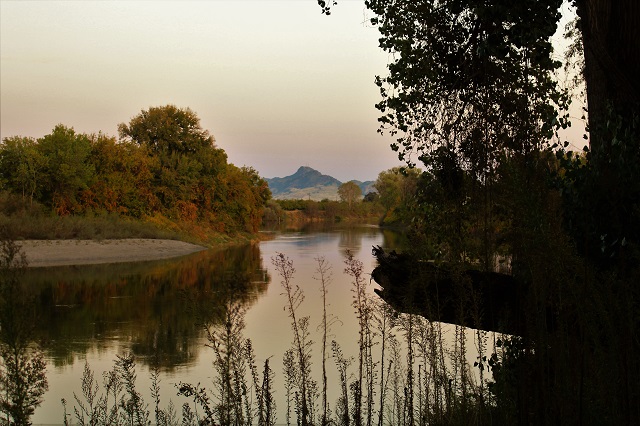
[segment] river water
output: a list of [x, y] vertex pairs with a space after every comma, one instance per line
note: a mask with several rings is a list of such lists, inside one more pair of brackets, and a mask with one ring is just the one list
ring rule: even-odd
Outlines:
[[[41, 317], [38, 322], [38, 334], [44, 341], [49, 390], [32, 418], [33, 424], [60, 424], [63, 420], [62, 398], [66, 399], [68, 411], [73, 412], [74, 394], [80, 395], [82, 373], [86, 362], [102, 385], [102, 374], [112, 369], [116, 355], [131, 351], [136, 357], [138, 390], [150, 404], [150, 367], [156, 359], [160, 367], [161, 405], [166, 406], [170, 399], [178, 410], [187, 399], [177, 396], [176, 383], [185, 382], [212, 388], [214, 354], [207, 341], [203, 328], [195, 323], [200, 316], [203, 294], [214, 304], [217, 291], [232, 282], [237, 294], [233, 296], [246, 306], [244, 337], [252, 339], [258, 366], [269, 356], [276, 375], [275, 381], [278, 423], [284, 423], [285, 410], [282, 368], [282, 356], [292, 343], [291, 321], [285, 309], [286, 299], [271, 259], [281, 252], [291, 260], [296, 270], [293, 281], [303, 291], [305, 298], [299, 309], [298, 316], [310, 315], [310, 328], [315, 344], [313, 348], [315, 380], [320, 381], [320, 334], [316, 329], [322, 318], [322, 301], [317, 272], [317, 260], [321, 255], [332, 268], [328, 293], [329, 313], [339, 320], [333, 324], [330, 338], [340, 343], [346, 355], [356, 355], [358, 326], [352, 305], [352, 278], [344, 273], [347, 252], [363, 262], [366, 281], [376, 264], [371, 252], [372, 246], [397, 247], [402, 237], [370, 225], [330, 226], [315, 225], [303, 230], [281, 230], [274, 233], [273, 238], [257, 245], [206, 251], [176, 259], [150, 262], [72, 267], [42, 268], [29, 270], [27, 280], [37, 295]], [[335, 402], [338, 379], [335, 364], [328, 363], [330, 405]], [[367, 289], [372, 295], [375, 282]]]

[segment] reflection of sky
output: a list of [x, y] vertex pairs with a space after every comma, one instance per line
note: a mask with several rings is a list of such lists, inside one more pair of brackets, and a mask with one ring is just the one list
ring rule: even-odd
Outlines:
[[[306, 298], [297, 315], [311, 317], [310, 328], [315, 342], [314, 357], [320, 353], [319, 343], [321, 338], [316, 329], [321, 319], [322, 306], [319, 282], [316, 278], [317, 257], [324, 256], [332, 268], [328, 292], [330, 313], [343, 322], [335, 324], [331, 339], [337, 339], [348, 354], [357, 334], [353, 317], [351, 279], [343, 273], [345, 257], [342, 244], [348, 242], [355, 256], [364, 263], [364, 280], [369, 283], [369, 274], [373, 268], [374, 262], [368, 247], [382, 242], [382, 235], [378, 229], [362, 227], [337, 231], [310, 233], [288, 233], [259, 245], [262, 264], [270, 277], [270, 283], [249, 309], [246, 318], [246, 336], [252, 339], [258, 362], [272, 356], [272, 367], [276, 373], [276, 388], [282, 389], [281, 361], [283, 353], [290, 345], [292, 337], [289, 318], [283, 308], [285, 302], [279, 277], [271, 264], [271, 258], [280, 252], [293, 259], [295, 270], [294, 283], [302, 288]], [[71, 351], [64, 365], [54, 366], [50, 359], [49, 372], [50, 390], [45, 396], [45, 401], [33, 417], [34, 423], [51, 423], [52, 419], [59, 422], [62, 411], [59, 401], [63, 397], [73, 402], [73, 392], [80, 393], [81, 375], [86, 358], [100, 383], [102, 372], [112, 368], [115, 355], [131, 348], [134, 343], [132, 337], [138, 333], [133, 322], [118, 324], [98, 341], [88, 342], [78, 342], [78, 352]], [[164, 404], [171, 398], [178, 407], [185, 401], [178, 400], [173, 384], [181, 381], [198, 383], [211, 388], [213, 352], [205, 346], [206, 341], [199, 332], [187, 343], [193, 362], [177, 366], [171, 371], [163, 372], [161, 384]], [[138, 360], [138, 388], [148, 399], [149, 379], [147, 361]], [[278, 400], [280, 415], [284, 415], [284, 402]], [[314, 370], [319, 372], [320, 360], [314, 359]], [[333, 375], [335, 371], [333, 364], [328, 364], [329, 375]], [[283, 392], [278, 392], [277, 397], [283, 397]]]
[[[374, 283], [370, 282], [370, 273], [375, 266], [375, 260], [370, 252], [370, 246], [386, 244], [380, 229], [362, 227], [329, 232], [307, 233], [287, 233], [260, 244], [261, 263], [271, 279], [265, 290], [249, 308], [245, 318], [246, 327], [244, 335], [252, 340], [258, 366], [262, 365], [265, 359], [271, 357], [271, 366], [275, 373], [275, 396], [278, 406], [279, 423], [284, 422], [285, 408], [282, 362], [283, 353], [291, 346], [293, 338], [290, 319], [285, 308], [286, 298], [282, 293], [281, 278], [275, 271], [270, 259], [280, 252], [292, 260], [296, 270], [292, 284], [299, 286], [304, 293], [305, 299], [297, 312], [298, 318], [309, 315], [311, 339], [315, 342], [312, 352], [312, 375], [320, 382], [322, 335], [319, 328], [322, 318], [322, 305], [321, 286], [317, 270], [317, 258], [322, 255], [332, 270], [326, 277], [328, 285], [327, 308], [330, 316], [337, 319], [330, 331], [328, 343], [335, 338], [346, 356], [356, 356], [358, 330], [353, 305], [353, 278], [344, 273], [345, 248], [353, 249], [354, 257], [363, 263], [363, 278], [372, 297], [378, 300], [373, 293]], [[80, 393], [82, 369], [86, 358], [100, 383], [102, 372], [112, 369], [116, 353], [121, 353], [132, 346], [131, 334], [126, 333], [127, 325], [119, 330], [124, 332], [119, 336], [114, 335], [99, 344], [90, 346], [88, 350], [71, 354], [66, 365], [55, 368], [50, 364], [48, 373], [50, 390], [45, 396], [45, 401], [33, 418], [34, 423], [60, 423], [62, 415], [61, 398], [73, 403], [73, 392]], [[200, 334], [188, 342], [195, 363], [179, 365], [170, 371], [164, 371], [161, 376], [161, 403], [166, 406], [170, 398], [178, 408], [185, 401], [177, 397], [174, 385], [181, 381], [212, 388], [214, 351], [205, 346], [206, 340]], [[338, 389], [338, 377], [334, 361], [329, 359], [327, 363], [329, 402], [334, 407]], [[138, 360], [138, 389], [146, 400], [150, 402], [149, 390], [150, 386], [149, 371], [143, 360]], [[473, 352], [473, 331], [467, 333], [470, 348], [468, 358], [471, 363], [475, 360]], [[454, 336], [453, 327], [445, 325], [446, 336]], [[374, 357], [379, 357], [379, 345], [374, 350]]]

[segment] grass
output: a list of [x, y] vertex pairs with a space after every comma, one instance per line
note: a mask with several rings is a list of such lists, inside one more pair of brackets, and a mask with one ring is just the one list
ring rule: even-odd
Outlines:
[[[291, 320], [292, 345], [281, 361], [285, 389], [273, 389], [273, 380], [276, 373], [272, 357], [257, 361], [250, 340], [243, 337], [245, 309], [232, 297], [232, 291], [220, 293], [227, 300], [226, 307], [214, 317], [198, 319], [208, 335], [209, 346], [214, 353], [214, 380], [209, 389], [199, 384], [179, 383], [177, 392], [188, 400], [178, 411], [171, 401], [164, 410], [159, 404], [160, 394], [154, 390], [150, 404], [143, 401], [135, 387], [134, 359], [130, 354], [119, 356], [112, 372], [106, 374], [102, 394], [88, 366], [80, 391], [69, 413], [65, 400], [64, 413], [66, 424], [139, 424], [188, 425], [203, 424], [272, 426], [276, 421], [276, 412], [287, 425], [402, 426], [437, 424], [490, 424], [489, 415], [497, 406], [488, 386], [487, 364], [481, 357], [490, 351], [491, 342], [486, 333], [475, 334], [475, 345], [481, 356], [473, 367], [469, 362], [469, 335], [463, 327], [456, 327], [455, 338], [447, 343], [441, 324], [429, 322], [421, 316], [398, 313], [366, 291], [369, 280], [364, 278], [362, 263], [348, 254], [343, 272], [352, 279], [353, 311], [360, 330], [354, 341], [345, 344], [357, 345], [356, 357], [345, 357], [338, 341], [327, 342], [331, 326], [337, 323], [325, 303], [319, 329], [321, 343], [312, 341], [311, 318], [298, 316], [305, 295], [296, 283], [294, 264], [281, 252], [271, 260], [280, 277], [284, 307]], [[319, 257], [316, 275], [321, 294], [325, 294], [331, 279], [331, 266]], [[311, 355], [318, 345], [322, 354], [321, 372], [315, 371]], [[339, 389], [337, 401], [333, 404], [327, 400], [327, 388]], [[336, 368], [337, 382], [327, 381], [326, 368]], [[276, 407], [274, 395], [285, 395], [285, 407]], [[499, 364], [503, 356], [495, 345], [492, 363]], [[95, 417], [88, 407], [102, 407]], [[112, 421], [89, 421], [89, 419], [120, 419]]]

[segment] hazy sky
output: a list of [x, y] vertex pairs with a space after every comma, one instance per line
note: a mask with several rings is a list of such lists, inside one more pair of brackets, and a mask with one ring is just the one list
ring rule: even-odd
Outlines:
[[283, 177], [291, 174], [303, 164], [342, 180], [374, 180], [379, 172], [401, 164], [389, 147], [393, 139], [376, 134], [378, 113], [373, 105], [381, 99], [373, 77], [385, 74], [389, 56], [378, 48], [378, 30], [369, 25], [363, 0], [342, 0], [329, 17], [321, 15], [316, 0], [154, 1], [0, 1], [0, 34], [1, 138], [16, 135], [39, 137], [49, 133], [58, 122], [75, 128], [77, 132], [117, 134], [117, 124], [128, 121], [143, 109], [169, 104], [190, 108], [200, 116], [202, 126], [213, 134], [233, 164], [252, 166], [264, 177]]
[[59, 123], [74, 127], [77, 132], [117, 134], [117, 125], [151, 106], [171, 104], [192, 109], [200, 117], [202, 126], [213, 134], [233, 164], [254, 166], [264, 177], [287, 176], [304, 164], [342, 180], [374, 180], [379, 172], [400, 164], [388, 146], [393, 139], [376, 134], [378, 112], [373, 106], [380, 99], [373, 77], [385, 73], [388, 56], [378, 48], [378, 31], [367, 24], [364, 1], [342, 1], [329, 17], [322, 15], [315, 0], [263, 1], [20, 1], [1, 1], [1, 136], [45, 136]]

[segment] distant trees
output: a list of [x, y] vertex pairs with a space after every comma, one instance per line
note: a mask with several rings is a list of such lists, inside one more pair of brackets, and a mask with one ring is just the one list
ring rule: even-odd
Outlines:
[[240, 168], [228, 163], [226, 153], [216, 146], [213, 136], [200, 127], [199, 119], [193, 111], [169, 105], [149, 108], [132, 118], [129, 123], [119, 125], [120, 140], [103, 134], [77, 134], [74, 129], [59, 124], [50, 134], [36, 140], [17, 136], [4, 139], [0, 145], [0, 182], [4, 190], [21, 195], [26, 202], [38, 201], [60, 215], [79, 214], [90, 212], [107, 212], [139, 218], [150, 218], [162, 222], [161, 217], [174, 221], [202, 224], [221, 232], [257, 231], [265, 204], [271, 196], [267, 183], [252, 168]]
[[[269, 202], [269, 206], [263, 219], [267, 222], [275, 222], [287, 220], [322, 221], [327, 221], [334, 222], [349, 219], [364, 219], [379, 218], [383, 211], [379, 203], [374, 200], [370, 200], [370, 202], [361, 202], [353, 203], [350, 208], [347, 201], [339, 201], [324, 199], [320, 201], [301, 199], [276, 199]], [[376, 198], [371, 195], [370, 198]]]
[[24, 198], [28, 198], [32, 204], [37, 191], [40, 187], [41, 181], [46, 163], [43, 155], [37, 148], [37, 142], [32, 138], [15, 136], [7, 138], [3, 141], [3, 148], [0, 152], [0, 178], [5, 186], [12, 188]]
[[385, 212], [382, 222], [385, 223], [402, 222], [409, 223], [411, 220], [410, 213], [412, 209], [411, 205], [414, 201], [417, 188], [417, 183], [421, 173], [419, 169], [404, 169], [400, 167], [395, 167], [379, 174], [374, 186], [378, 193], [378, 202], [385, 208]]
[[359, 186], [353, 181], [349, 181], [340, 185], [338, 189], [338, 193], [341, 201], [348, 203], [350, 209], [352, 207], [353, 203], [361, 198], [362, 192]]

